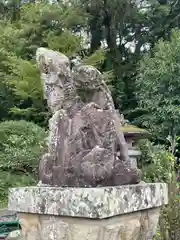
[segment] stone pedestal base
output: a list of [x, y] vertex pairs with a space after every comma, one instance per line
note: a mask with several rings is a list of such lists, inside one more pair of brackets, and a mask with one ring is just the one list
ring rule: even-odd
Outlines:
[[98, 188], [73, 188], [31, 187], [10, 189], [9, 198], [9, 210], [17, 211], [19, 216], [21, 227], [22, 225], [22, 239], [29, 240], [151, 240], [156, 231], [159, 215], [159, 211], [161, 206], [168, 203], [167, 190], [166, 184], [144, 184], [138, 185], [114, 187]]
[[86, 219], [78, 218], [62, 217], [49, 215], [27, 214], [19, 214], [19, 216], [23, 231], [23, 234], [27, 240], [41, 240], [39, 239], [48, 240], [122, 240], [151, 240], [153, 236], [156, 231], [156, 227], [158, 222], [159, 214], [159, 208], [154, 209], [142, 211], [129, 214], [112, 217], [108, 219], [98, 220]]

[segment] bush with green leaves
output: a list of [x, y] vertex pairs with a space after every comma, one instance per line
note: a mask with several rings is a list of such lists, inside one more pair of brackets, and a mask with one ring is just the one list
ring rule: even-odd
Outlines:
[[178, 189], [176, 185], [177, 184], [170, 184], [169, 187], [169, 203], [167, 207], [165, 207], [161, 210], [161, 214], [159, 222], [159, 227], [156, 236], [155, 240], [179, 240], [180, 238], [180, 197], [178, 194]]
[[176, 186], [175, 162], [175, 158], [164, 146], [160, 145], [155, 145], [148, 140], [141, 140], [139, 143], [139, 147], [142, 153], [139, 163], [139, 168], [140, 166], [144, 175], [144, 182], [164, 182], [168, 183], [169, 187], [169, 204], [161, 210], [161, 214], [158, 229], [155, 240], [179, 240], [180, 234], [180, 197], [178, 194], [178, 186]]
[[37, 181], [37, 170], [38, 164], [40, 157], [43, 153], [46, 134], [45, 130], [32, 122], [27, 122], [23, 120], [19, 121], [5, 121], [0, 123], [0, 204], [7, 201], [7, 192], [9, 187], [26, 185], [35, 184]]
[[141, 157], [139, 161], [139, 167], [142, 169], [144, 181], [147, 182], [163, 182], [170, 183], [175, 177], [175, 159], [174, 157], [164, 146], [160, 145], [155, 145], [149, 141], [147, 140], [143, 140], [139, 141], [139, 147], [142, 153]]

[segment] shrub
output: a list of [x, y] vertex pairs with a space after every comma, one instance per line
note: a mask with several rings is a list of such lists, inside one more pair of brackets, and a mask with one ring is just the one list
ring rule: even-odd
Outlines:
[[177, 193], [177, 189], [175, 185], [176, 184], [173, 184], [169, 185], [169, 202], [168, 206], [163, 208], [161, 212], [161, 214], [159, 222], [159, 228], [157, 232], [156, 240], [179, 240], [180, 238], [180, 197]]
[[148, 140], [143, 140], [139, 142], [139, 146], [142, 152], [139, 164], [142, 169], [144, 176], [144, 180], [147, 182], [165, 182], [169, 184], [169, 204], [161, 210], [161, 214], [160, 216], [158, 230], [156, 235], [155, 240], [180, 240], [180, 197], [178, 194], [178, 187], [176, 183], [175, 164], [175, 159], [173, 155], [162, 146], [159, 145], [155, 146]]
[[150, 141], [146, 140], [141, 140], [139, 143], [139, 147], [142, 153], [142, 154], [138, 163], [140, 168], [142, 169], [144, 181], [147, 182], [164, 182], [168, 183], [172, 182], [173, 179], [175, 179], [175, 162], [176, 162], [174, 157], [170, 152], [166, 150], [164, 146], [160, 145], [153, 145]]
[[32, 122], [27, 122], [22, 120], [20, 121], [6, 121], [0, 123], [0, 204], [7, 200], [7, 192], [9, 187], [18, 186], [28, 185], [33, 184], [37, 181], [37, 168], [40, 157], [44, 150], [44, 140], [46, 136], [45, 130]]

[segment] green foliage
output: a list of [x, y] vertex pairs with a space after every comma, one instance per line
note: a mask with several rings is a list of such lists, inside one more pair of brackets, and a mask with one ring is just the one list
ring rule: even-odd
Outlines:
[[[112, 90], [116, 106], [120, 108], [126, 115], [126, 117], [134, 118], [132, 112], [137, 106], [134, 87], [137, 70], [138, 61], [142, 58], [143, 53], [149, 51], [160, 38], [169, 40], [170, 33], [173, 27], [179, 28], [179, 1], [171, 0], [165, 5], [158, 4], [158, 1], [148, 1], [149, 5], [144, 6], [145, 0], [138, 6], [134, 1], [128, 0], [116, 1], [118, 0], [107, 1], [85, 0], [69, 1], [69, 3], [62, 1], [56, 1], [50, 2], [46, 0], [34, 1], [20, 1], [8, 0], [0, 2], [0, 31], [1, 37], [0, 48], [9, 53], [17, 57], [29, 62], [20, 63], [21, 67], [27, 68], [29, 72], [33, 71], [35, 51], [40, 46], [48, 47], [62, 52], [66, 54], [71, 58], [78, 54], [83, 57], [85, 62], [89, 62], [105, 73], [105, 76]], [[29, 88], [30, 99], [24, 101], [24, 94], [28, 95], [24, 90], [25, 83], [23, 83], [22, 88], [17, 91], [22, 94], [22, 100], [20, 94], [18, 99], [10, 99], [8, 109], [9, 105], [13, 105], [13, 113], [16, 117], [30, 120], [43, 122], [43, 116], [45, 116], [46, 108], [43, 104], [39, 107], [40, 101], [34, 100], [34, 89]], [[89, 36], [88, 45], [84, 47], [83, 33]], [[32, 83], [37, 80], [37, 90], [39, 77], [34, 74], [34, 80]], [[9, 118], [8, 113], [0, 119]], [[21, 100], [21, 107], [16, 103]], [[103, 50], [100, 49], [103, 43]], [[19, 109], [23, 109], [20, 114]], [[29, 110], [25, 111], [26, 107]]]
[[44, 125], [46, 123], [49, 116], [43, 101], [43, 97], [42, 86], [38, 70], [32, 62], [13, 56], [9, 58], [9, 63], [12, 70], [10, 74], [6, 76], [5, 80], [9, 87], [12, 91], [16, 100], [16, 102], [12, 108], [9, 111], [14, 118], [22, 118], [29, 121], [33, 120], [34, 122], [38, 121], [40, 125]]
[[137, 89], [137, 99], [140, 107], [144, 112], [142, 110], [142, 115], [139, 119], [140, 123], [151, 130], [156, 136], [160, 137], [170, 145], [170, 152], [161, 146], [155, 146], [148, 142], [142, 143], [141, 142], [140, 147], [143, 153], [141, 157], [142, 170], [144, 173], [144, 179], [149, 182], [168, 182], [170, 187], [169, 198], [169, 205], [162, 209], [157, 235], [155, 239], [162, 240], [178, 240], [180, 235], [179, 225], [180, 227], [180, 200], [176, 186], [172, 190], [172, 186], [177, 184], [175, 184], [176, 175], [175, 172], [175, 160], [172, 154], [175, 154], [175, 150], [178, 146], [179, 122], [180, 117], [179, 104], [179, 98], [178, 93], [180, 85], [179, 70], [180, 53], [179, 49], [180, 31], [173, 31], [170, 41], [159, 41], [155, 46], [152, 53], [144, 56], [140, 63], [140, 67], [139, 74], [136, 81]]
[[96, 67], [100, 67], [104, 62], [106, 58], [106, 51], [103, 49], [99, 49], [95, 51], [92, 55], [88, 56], [83, 59], [83, 63], [87, 65], [91, 65]]
[[21, 30], [21, 37], [28, 38], [26, 44], [24, 51], [25, 56], [29, 58], [33, 58], [35, 54], [36, 49], [40, 46], [44, 46], [60, 51], [69, 56], [71, 56], [79, 51], [81, 47], [81, 38], [74, 34], [77, 30], [76, 27], [80, 25], [80, 28], [86, 24], [86, 18], [84, 12], [82, 11], [74, 5], [68, 7], [61, 2], [56, 3], [52, 4], [45, 1], [40, 1], [36, 3], [23, 4], [20, 9], [20, 14], [19, 27]]
[[170, 42], [160, 41], [155, 47], [152, 55], [149, 54], [145, 56], [141, 62], [140, 67], [139, 74], [136, 81], [137, 89], [137, 97], [139, 106], [147, 111], [147, 115], [146, 113], [141, 120], [142, 120], [143, 125], [151, 129], [155, 133], [160, 134], [166, 138], [170, 136], [174, 142], [179, 130], [180, 109], [179, 107], [180, 101], [179, 97], [180, 81], [179, 73], [180, 69], [180, 32], [173, 32]]
[[168, 183], [172, 182], [172, 179], [174, 179], [175, 173], [175, 159], [173, 155], [168, 151], [166, 150], [164, 146], [158, 145], [153, 145], [150, 141], [146, 140], [141, 140], [139, 143], [139, 147], [142, 153], [139, 163], [140, 166], [142, 170], [145, 183], [146, 182], [164, 182]]
[[0, 204], [6, 200], [7, 200], [7, 190], [9, 187], [16, 186], [27, 185], [36, 183], [37, 177], [37, 166], [40, 158], [44, 150], [44, 140], [46, 136], [45, 130], [33, 123], [20, 120], [22, 121], [6, 121], [0, 123], [0, 191]]
[[16, 119], [20, 119], [22, 118], [30, 121], [33, 120], [36, 122], [38, 121], [40, 125], [44, 125], [44, 123], [48, 118], [48, 114], [46, 110], [46, 106], [44, 104], [43, 99], [42, 88], [39, 73], [35, 65], [31, 62], [18, 57], [12, 53], [8, 52], [1, 48], [0, 59], [1, 57], [0, 72], [1, 89], [0, 100], [0, 107], [5, 110], [1, 112], [0, 119], [6, 119], [10, 117]]
[[[179, 1], [171, 0], [166, 4], [162, 5], [157, 2], [152, 0], [148, 1], [143, 0], [139, 2], [128, 0], [117, 1], [117, 0], [108, 1], [98, 0], [100, 1], [92, 0], [80, 0], [85, 10], [89, 13], [90, 17], [88, 18], [89, 30], [91, 34], [90, 53], [94, 53], [103, 44], [107, 47], [105, 63], [101, 66], [103, 71], [107, 71], [112, 70], [114, 74], [113, 85], [114, 86], [113, 93], [115, 104], [119, 107], [121, 111], [125, 112], [127, 117], [129, 118], [129, 112], [137, 106], [134, 87], [137, 71], [138, 62], [142, 57], [145, 52], [151, 51], [151, 49], [159, 39], [169, 39], [169, 34], [173, 27], [177, 27], [179, 18], [178, 9], [177, 4], [178, 6]], [[170, 20], [173, 14], [174, 22]]]
[[[7, 105], [7, 110], [5, 116], [0, 117], [0, 119], [9, 118], [9, 107], [11, 110], [10, 118], [32, 120], [45, 126], [47, 122], [46, 105], [42, 103], [39, 76], [35, 69], [34, 60], [36, 48], [40, 46], [48, 47], [62, 52], [68, 55], [70, 58], [79, 55], [83, 58], [85, 63], [90, 63], [95, 66], [104, 73], [105, 78], [112, 90], [116, 106], [120, 108], [126, 115], [132, 119], [134, 115], [130, 114], [137, 106], [134, 84], [137, 71], [137, 65], [144, 52], [146, 52], [161, 38], [169, 39], [169, 33], [174, 26], [177, 26], [177, 22], [169, 23], [170, 15], [174, 19], [180, 19], [177, 15], [178, 3], [174, 4], [172, 0], [172, 4], [161, 5], [153, 1], [149, 1], [150, 5], [146, 6], [145, 12], [143, 4], [139, 6], [130, 0], [116, 1], [118, 0], [108, 1], [83, 0], [71, 1], [68, 3], [61, 1], [53, 1], [53, 3], [45, 0], [37, 1], [20, 1], [9, 0], [5, 1], [1, 1], [0, 10], [0, 29], [1, 37], [0, 48], [9, 54], [14, 56], [16, 59], [12, 66], [11, 59], [6, 63], [14, 68], [11, 74], [11, 80], [18, 84], [15, 90], [15, 96], [12, 95]], [[89, 37], [87, 46], [84, 46], [83, 33]], [[2, 74], [9, 75], [4, 68]], [[8, 95], [2, 89], [2, 96]], [[26, 79], [28, 74], [31, 79]], [[99, 48], [104, 44], [103, 49]], [[11, 92], [11, 87], [7, 88]], [[3, 97], [2, 102], [6, 102]]]
[[9, 59], [11, 66], [12, 70], [10, 75], [8, 76], [7, 77], [7, 81], [14, 91], [15, 95], [25, 100], [30, 98], [35, 101], [39, 99], [42, 103], [43, 98], [42, 87], [38, 70], [36, 66], [30, 62], [14, 56]]
[[53, 37], [54, 33], [50, 32], [47, 37], [48, 46], [50, 49], [65, 53], [68, 57], [71, 57], [81, 50], [81, 38], [77, 36], [76, 36], [69, 31], [67, 30], [66, 30], [62, 32], [61, 36], [54, 36]]
[[[49, 117], [46, 104], [43, 100], [42, 88], [38, 69], [35, 64], [35, 53], [37, 48], [41, 46], [45, 46], [64, 53], [71, 57], [77, 54], [81, 49], [81, 37], [77, 34], [86, 23], [86, 15], [82, 10], [74, 5], [68, 6], [65, 4], [60, 2], [52, 4], [46, 1], [20, 3], [16, 9], [16, 15], [18, 12], [18, 18], [14, 18], [14, 8], [8, 0], [5, 6], [3, 7], [11, 9], [7, 16], [4, 11], [4, 17], [0, 21], [0, 31], [1, 35], [0, 50], [0, 58], [1, 62], [0, 67], [0, 81], [1, 85], [0, 96], [0, 105], [2, 109], [0, 116], [0, 120], [10, 119], [23, 119], [37, 123], [42, 126], [47, 126], [47, 122]], [[14, 1], [13, 6], [17, 5]], [[7, 20], [11, 18], [11, 22]]]
[[172, 184], [170, 184], [169, 187], [169, 203], [167, 207], [165, 207], [162, 209], [159, 223], [159, 227], [156, 236], [155, 240], [179, 240], [180, 232], [180, 227], [179, 229], [180, 223], [180, 196], [178, 195], [177, 194], [177, 190], [176, 185]]
[[[16, 54], [14, 55], [21, 56], [23, 47], [24, 47], [26, 43], [26, 39], [21, 38], [21, 30], [17, 28], [17, 27], [12, 24], [8, 24], [10, 23], [4, 21], [0, 21], [0, 32], [1, 36], [0, 47], [1, 48], [9, 52], [12, 52]], [[18, 42], [17, 40], [18, 38]]]
[[161, 210], [161, 214], [158, 229], [156, 236], [153, 240], [178, 240], [180, 235], [180, 228], [179, 230], [180, 222], [180, 197], [178, 194], [178, 187], [175, 182], [176, 182], [176, 178], [174, 166], [175, 166], [175, 159], [173, 155], [162, 146], [158, 145], [153, 145], [150, 141], [146, 140], [141, 140], [139, 143], [139, 147], [142, 153], [140, 161], [140, 165], [142, 169], [144, 176], [144, 182], [164, 182], [168, 183], [169, 187], [169, 204]]
[[6, 51], [2, 48], [0, 48], [0, 63], [1, 61], [0, 68], [0, 121], [9, 117], [9, 112], [10, 108], [14, 105], [14, 97], [11, 88], [10, 89], [5, 79], [7, 75], [9, 75], [11, 72], [11, 67], [9, 63], [9, 58], [11, 54]]
[[43, 150], [44, 139], [46, 135], [45, 130], [31, 122], [27, 122], [23, 120], [19, 121], [9, 121], [1, 122], [0, 125], [0, 170], [15, 171], [26, 172], [27, 171], [32, 174], [36, 175], [36, 171], [37, 163], [41, 154], [42, 154]]

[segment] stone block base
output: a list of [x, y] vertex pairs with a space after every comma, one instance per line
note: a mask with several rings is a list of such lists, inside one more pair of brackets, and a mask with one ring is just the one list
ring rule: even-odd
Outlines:
[[157, 209], [146, 210], [129, 214], [113, 217], [106, 219], [100, 220], [88, 219], [64, 217], [54, 216], [49, 215], [27, 214], [19, 214], [20, 221], [22, 228], [22, 234], [25, 240], [91, 240], [151, 240], [156, 232], [156, 228], [158, 223], [159, 213], [159, 208], [155, 208]]
[[31, 187], [10, 189], [9, 194], [9, 210], [17, 211], [22, 229], [22, 240], [152, 240], [154, 234], [155, 234], [159, 216], [160, 207], [164, 204], [168, 204], [167, 189], [167, 184], [138, 184], [138, 185], [111, 187], [99, 188], [69, 188], [47, 187]]

